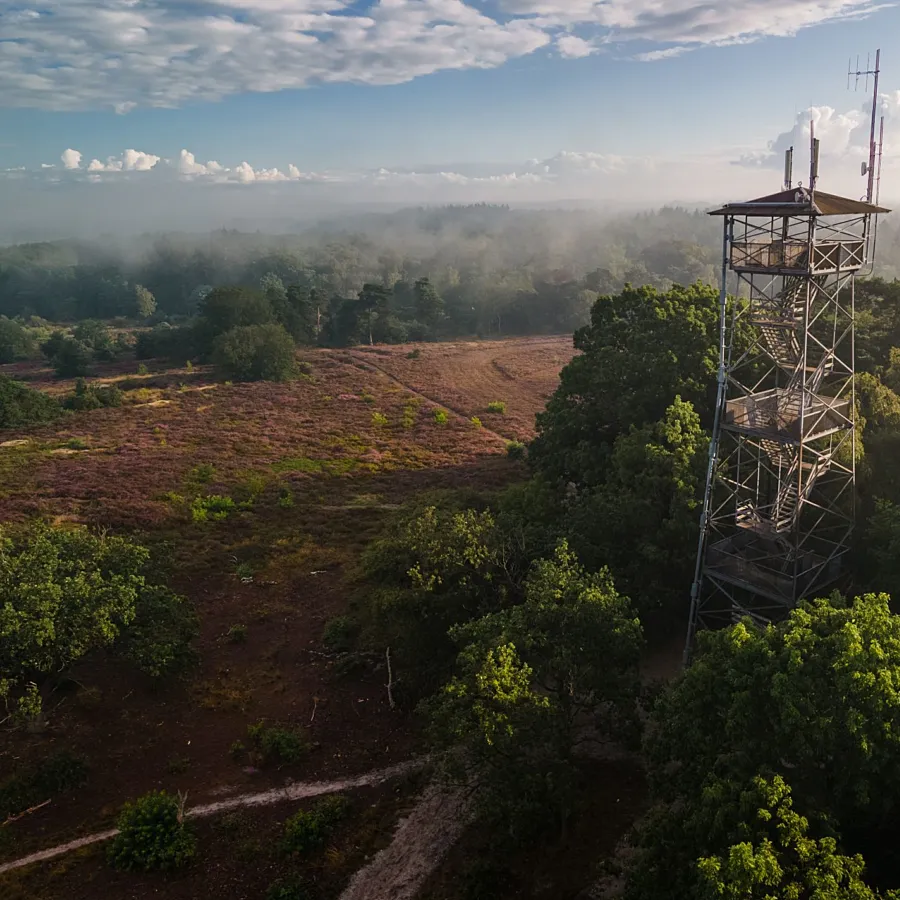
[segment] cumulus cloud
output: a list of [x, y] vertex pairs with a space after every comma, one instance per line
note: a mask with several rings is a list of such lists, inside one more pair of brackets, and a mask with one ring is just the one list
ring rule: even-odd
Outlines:
[[591, 42], [572, 34], [566, 34], [558, 37], [556, 43], [557, 48], [561, 56], [572, 59], [585, 57], [592, 54], [597, 50]]
[[880, 8], [881, 0], [735, 0], [723, 5], [695, 0], [502, 0], [503, 17], [488, 14], [499, 7], [476, 0], [253, 0], [193, 0], [189, 3], [163, 3], [158, 0], [43, 0], [37, 9], [25, 10], [0, 0], [0, 105], [65, 110], [108, 108], [124, 115], [137, 106], [174, 107], [190, 101], [215, 100], [234, 93], [277, 91], [330, 82], [394, 84], [442, 70], [495, 67], [553, 44], [560, 55], [573, 59], [591, 54], [601, 41], [650, 41], [665, 46], [638, 54], [642, 60], [660, 60], [703, 45], [743, 42], [771, 35], [787, 35], [820, 23], [870, 14]]
[[61, 155], [61, 160], [65, 168], [70, 170], [79, 169], [82, 158], [82, 154], [80, 152], [70, 148], [65, 150]]
[[140, 172], [152, 170], [162, 158], [158, 156], [128, 148], [120, 157], [110, 156], [105, 163], [97, 159], [93, 159], [88, 166], [87, 171], [92, 173], [105, 172]]

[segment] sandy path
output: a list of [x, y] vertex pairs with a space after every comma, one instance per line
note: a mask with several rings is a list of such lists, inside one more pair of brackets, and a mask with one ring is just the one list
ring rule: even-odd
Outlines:
[[[335, 781], [297, 783], [259, 793], [245, 794], [189, 809], [185, 812], [188, 818], [198, 818], [211, 816], [236, 808], [268, 805], [285, 801], [298, 800], [368, 786], [374, 786], [419, 768], [424, 763], [416, 760], [368, 773], [358, 777]], [[86, 836], [0, 865], [0, 874], [63, 855], [86, 846], [107, 840], [119, 833], [117, 828]]]
[[339, 900], [415, 900], [427, 878], [437, 867], [458, 839], [470, 820], [470, 801], [462, 790], [432, 785], [424, 793], [409, 815], [397, 826], [392, 843], [374, 857], [370, 863], [356, 873]]

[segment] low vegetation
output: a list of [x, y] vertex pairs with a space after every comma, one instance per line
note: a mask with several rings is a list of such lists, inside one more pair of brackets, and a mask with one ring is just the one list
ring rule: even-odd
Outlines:
[[184, 819], [183, 802], [165, 792], [152, 792], [124, 806], [117, 822], [118, 833], [109, 846], [108, 857], [111, 865], [115, 868], [144, 871], [177, 869], [187, 864], [196, 854], [196, 839]]

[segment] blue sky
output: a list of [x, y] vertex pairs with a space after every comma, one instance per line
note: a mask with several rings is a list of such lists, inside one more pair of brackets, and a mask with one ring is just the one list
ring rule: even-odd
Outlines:
[[893, 147], [900, 143], [900, 9], [868, 0], [735, 0], [727, 4], [674, 0], [240, 0], [0, 0], [0, 164], [20, 197], [66, 179], [132, 185], [168, 173], [180, 183], [304, 184], [379, 200], [597, 198], [719, 199], [726, 193], [778, 187], [780, 162], [767, 148], [795, 127], [798, 144], [811, 107], [837, 187], [856, 192], [855, 171], [867, 137], [864, 94], [846, 91], [846, 58], [883, 49], [882, 105], [887, 119], [885, 185], [899, 168]]

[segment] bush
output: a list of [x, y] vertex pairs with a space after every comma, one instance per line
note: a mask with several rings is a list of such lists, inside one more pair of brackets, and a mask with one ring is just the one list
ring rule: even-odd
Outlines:
[[279, 381], [287, 380], [295, 375], [295, 343], [281, 324], [238, 326], [220, 335], [214, 342], [213, 355], [214, 362], [227, 377], [240, 381], [256, 381], [260, 380]]
[[87, 376], [93, 356], [91, 349], [83, 343], [73, 338], [63, 338], [51, 360], [57, 376], [62, 378]]
[[506, 446], [507, 455], [510, 459], [519, 460], [524, 459], [526, 452], [526, 445], [522, 442], [513, 440], [508, 442]]
[[407, 353], [406, 358], [409, 359], [419, 359], [421, 355], [421, 352], [419, 348], [417, 348]]
[[505, 402], [501, 401], [491, 401], [487, 406], [487, 412], [490, 413], [500, 414], [502, 415], [506, 413], [507, 406]]
[[233, 499], [227, 496], [211, 495], [211, 496], [195, 498], [191, 506], [192, 521], [196, 523], [208, 521], [223, 521], [235, 509], [236, 505]]
[[53, 797], [63, 794], [83, 785], [86, 781], [88, 769], [84, 760], [65, 751], [60, 751], [22, 773], [13, 776], [0, 785], [0, 822], [1, 822]]
[[379, 428], [388, 426], [388, 420], [387, 416], [379, 412], [374, 412], [372, 418], [373, 426]]
[[61, 409], [58, 403], [45, 393], [31, 388], [4, 375], [0, 375], [0, 428], [18, 427], [52, 421], [60, 415]]
[[117, 822], [119, 833], [113, 840], [109, 849], [109, 861], [114, 868], [145, 871], [174, 869], [183, 865], [195, 855], [196, 843], [193, 834], [184, 823], [179, 799], [164, 792], [152, 792], [124, 806]]
[[278, 763], [294, 763], [300, 761], [308, 752], [310, 748], [306, 733], [296, 728], [290, 728], [278, 725], [268, 727], [263, 720], [255, 725], [248, 726], [247, 732], [249, 741], [252, 747], [260, 756], [263, 764]]
[[290, 488], [285, 486], [280, 489], [278, 499], [278, 505], [282, 508], [290, 508], [294, 506], [294, 500], [293, 493]]
[[483, 428], [483, 424], [480, 418], [474, 415], [471, 420], [473, 426], [477, 429]]
[[232, 625], [227, 634], [228, 642], [232, 644], [241, 644], [246, 642], [247, 636], [247, 626], [243, 625]]
[[189, 479], [197, 482], [201, 484], [206, 484], [211, 482], [215, 479], [217, 472], [215, 466], [209, 463], [201, 463], [194, 467], [190, 472]]
[[323, 642], [330, 650], [338, 652], [345, 652], [351, 648], [354, 629], [352, 621], [346, 616], [338, 616], [329, 620], [326, 624], [323, 633]]
[[434, 420], [436, 424], [440, 426], [444, 426], [448, 424], [449, 418], [448, 414], [445, 410], [439, 409], [435, 409], [433, 415]]
[[73, 393], [61, 401], [64, 408], [76, 411], [82, 411], [110, 407], [119, 407], [122, 403], [122, 393], [116, 385], [97, 385], [89, 384], [82, 378], [78, 378]]
[[171, 360], [181, 360], [196, 355], [198, 347], [198, 336], [197, 331], [193, 326], [174, 327], [166, 323], [162, 323], [149, 331], [143, 331], [137, 335], [135, 347], [136, 356], [140, 360], [158, 358], [165, 358]]
[[336, 827], [346, 814], [349, 805], [346, 799], [338, 794], [319, 801], [308, 811], [301, 811], [286, 821], [282, 843], [283, 852], [288, 854], [305, 853], [322, 847], [327, 841]]

